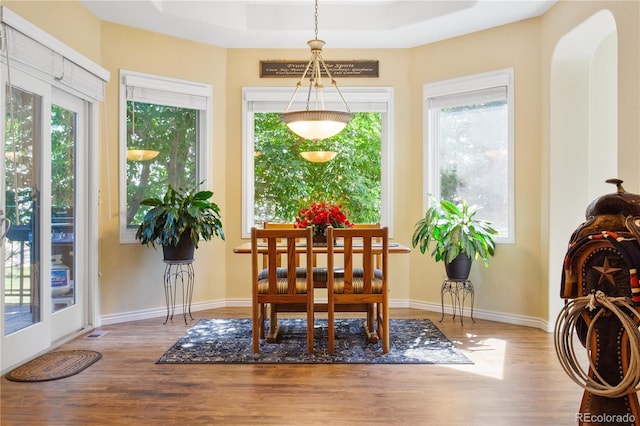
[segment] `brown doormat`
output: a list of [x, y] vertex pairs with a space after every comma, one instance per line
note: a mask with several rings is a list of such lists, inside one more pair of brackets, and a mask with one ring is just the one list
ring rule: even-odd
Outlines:
[[68, 350], [47, 353], [28, 362], [6, 374], [6, 378], [11, 381], [28, 382], [50, 381], [71, 376], [80, 372], [101, 359], [102, 355], [98, 352], [87, 350]]

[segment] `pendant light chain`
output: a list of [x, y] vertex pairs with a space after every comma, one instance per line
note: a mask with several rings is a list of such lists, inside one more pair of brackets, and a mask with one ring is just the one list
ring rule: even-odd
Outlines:
[[317, 41], [318, 37], [318, 2], [319, 1], [315, 0], [315, 11], [314, 15], [315, 29], [315, 38]]
[[[311, 57], [296, 85], [285, 112], [281, 114], [280, 118], [292, 132], [305, 139], [316, 141], [334, 136], [342, 130], [353, 117], [345, 100], [322, 57], [322, 51], [325, 41], [318, 39], [318, 0], [314, 0], [314, 24], [315, 39], [307, 41], [311, 51]], [[325, 110], [322, 77], [323, 70], [331, 82], [347, 111]], [[309, 90], [306, 97], [306, 110], [290, 111], [297, 93], [308, 74], [309, 76]]]

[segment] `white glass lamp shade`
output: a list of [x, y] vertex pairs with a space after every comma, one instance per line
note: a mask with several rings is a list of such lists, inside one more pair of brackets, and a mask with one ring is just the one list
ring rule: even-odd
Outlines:
[[300, 111], [288, 112], [281, 114], [281, 119], [293, 133], [307, 140], [319, 140], [329, 138], [336, 135], [341, 132], [353, 117], [353, 114], [347, 112], [318, 110], [311, 110], [307, 111]]
[[301, 156], [308, 161], [318, 163], [322, 163], [327, 162], [331, 160], [337, 156], [337, 152], [329, 151], [306, 151], [304, 152], [300, 152]]

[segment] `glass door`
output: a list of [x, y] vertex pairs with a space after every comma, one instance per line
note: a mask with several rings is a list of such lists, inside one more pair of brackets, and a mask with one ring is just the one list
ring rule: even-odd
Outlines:
[[51, 340], [50, 327], [45, 308], [50, 291], [43, 285], [48, 274], [48, 266], [41, 261], [49, 252], [48, 243], [50, 237], [42, 228], [44, 221], [43, 215], [49, 216], [42, 204], [47, 198], [41, 196], [47, 180], [43, 178], [43, 150], [49, 129], [49, 122], [44, 112], [50, 110], [50, 87], [38, 80], [25, 75], [15, 75], [11, 84], [3, 78], [3, 102], [5, 143], [2, 149], [4, 160], [3, 176], [4, 211], [11, 224], [3, 242], [3, 272], [1, 276], [3, 287], [2, 367], [18, 362], [25, 357], [30, 357], [47, 348]]
[[86, 250], [79, 250], [86, 244], [86, 232], [80, 232], [85, 226], [87, 214], [79, 200], [79, 176], [86, 176], [86, 161], [77, 161], [86, 155], [86, 104], [76, 97], [54, 90], [51, 108], [51, 150], [50, 163], [51, 185], [51, 260], [51, 293], [52, 337], [54, 341], [82, 328], [86, 323], [86, 261]]
[[24, 74], [17, 74], [10, 83], [4, 78], [4, 145], [1, 150], [4, 160], [2, 187], [5, 195], [2, 207], [11, 224], [2, 242], [3, 272], [0, 276], [3, 290], [1, 340], [3, 370], [48, 349], [58, 340], [82, 329], [87, 323], [86, 295], [87, 259], [87, 232], [77, 232], [86, 229], [86, 209], [79, 194], [83, 192], [79, 183], [87, 173], [86, 161], [80, 161], [86, 154], [86, 104], [78, 98], [52, 88]]

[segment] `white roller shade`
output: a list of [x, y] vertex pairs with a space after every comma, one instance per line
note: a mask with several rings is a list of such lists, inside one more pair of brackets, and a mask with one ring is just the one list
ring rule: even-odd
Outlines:
[[435, 109], [453, 108], [463, 106], [474, 104], [484, 104], [499, 101], [507, 101], [507, 86], [498, 86], [500, 87], [495, 87], [465, 92], [449, 95], [438, 96], [429, 98], [429, 107]]
[[[344, 87], [340, 89], [351, 112], [377, 112], [384, 113], [389, 112], [389, 105], [393, 97], [393, 91], [388, 88], [378, 88], [365, 92], [360, 88]], [[248, 87], [243, 89], [243, 97], [246, 104], [250, 106], [251, 112], [271, 112], [280, 113], [285, 112], [286, 107], [293, 93], [294, 88], [256, 88]], [[330, 110], [344, 111], [345, 107], [335, 90], [328, 88], [324, 92], [325, 109]], [[306, 106], [306, 94], [299, 91], [295, 100], [291, 106], [290, 111], [304, 110]]]
[[168, 78], [161, 78], [157, 76], [149, 76], [139, 73], [135, 73], [128, 71], [122, 71], [121, 74], [123, 80], [123, 84], [127, 87], [126, 94], [127, 100], [146, 103], [152, 103], [199, 110], [205, 110], [207, 106], [207, 102], [211, 95], [211, 85]]

